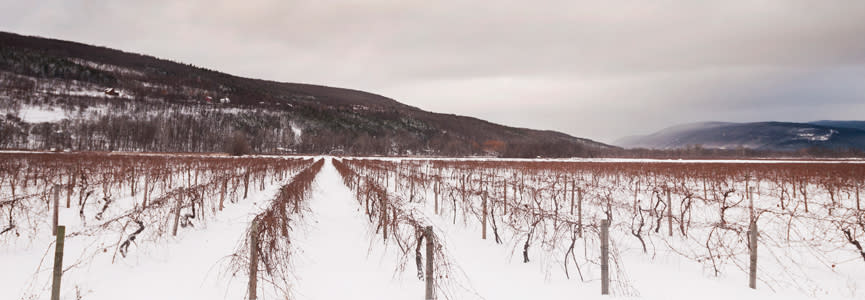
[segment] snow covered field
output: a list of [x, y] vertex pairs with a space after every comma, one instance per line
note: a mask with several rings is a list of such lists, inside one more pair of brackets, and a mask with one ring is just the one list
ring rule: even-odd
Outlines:
[[[718, 275], [702, 260], [700, 239], [717, 217], [713, 208], [695, 204], [688, 236], [667, 237], [666, 219], [659, 233], [648, 233], [652, 226], [642, 229], [650, 249], [646, 254], [630, 230], [634, 229], [630, 207], [633, 182], [598, 175], [598, 191], [621, 186], [611, 197], [626, 203], [613, 214], [612, 240], [615, 259], [612, 296], [601, 296], [595, 221], [604, 216], [604, 198], [586, 190], [584, 238], [577, 239], [567, 279], [564, 268], [571, 227], [553, 223], [573, 219], [567, 203], [571, 198], [567, 184], [556, 186], [558, 172], [485, 166], [468, 169], [423, 160], [353, 162], [347, 164], [362, 177], [348, 182], [333, 165], [334, 158], [326, 157], [324, 166], [315, 178], [304, 208], [288, 235], [292, 245], [290, 299], [422, 299], [425, 282], [417, 278], [413, 244], [400, 245], [398, 241], [414, 241], [413, 228], [393, 223], [393, 235], [384, 243], [375, 212], [368, 214], [362, 190], [366, 181], [383, 188], [396, 214], [432, 226], [450, 264], [446, 278], [441, 278], [440, 299], [597, 299], [609, 298], [662, 299], [860, 299], [865, 296], [865, 262], [849, 244], [781, 243], [784, 227], [775, 222], [785, 216], [762, 216], [761, 257], [757, 290], [747, 288], [747, 265], [738, 265], [747, 250], [733, 233], [717, 244], [737, 249], [726, 252]], [[89, 203], [84, 224], [77, 205], [60, 209], [60, 224], [67, 225], [67, 232], [88, 232], [67, 238], [61, 299], [244, 299], [247, 294], [247, 275], [232, 272], [231, 257], [245, 240], [250, 221], [263, 210], [300, 169], [294, 169], [281, 177], [270, 171], [253, 177], [249, 196], [242, 200], [238, 194], [219, 212], [212, 208], [219, 195], [219, 180], [204, 198], [202, 214], [192, 227], [181, 228], [176, 237], [166, 233], [149, 235], [152, 225], [129, 248], [126, 257], [116, 254], [118, 242], [134, 231], [134, 222], [119, 232], [84, 230], [101, 224], [93, 218], [104, 202]], [[14, 216], [17, 228], [0, 235], [0, 299], [49, 299], [53, 238], [50, 233], [49, 195], [32, 198], [33, 212], [2, 206], [4, 219]], [[529, 252], [530, 261], [524, 264], [522, 250], [527, 237], [521, 219], [541, 216], [516, 212], [548, 211], [556, 200], [563, 204], [554, 210], [564, 216], [542, 220]], [[795, 223], [793, 236], [822, 242], [837, 241], [838, 230], [821, 222]], [[133, 209], [141, 196], [131, 196], [128, 183], [115, 184], [114, 203], [105, 213], [105, 220]], [[480, 205], [485, 193], [490, 199], [490, 218], [497, 221], [501, 244], [495, 242], [491, 228], [486, 239], [481, 239]], [[816, 184], [808, 186], [812, 214], [826, 214], [828, 195]], [[284, 295], [267, 282], [266, 270], [259, 268], [259, 299], [286, 299]], [[770, 191], [780, 188], [762, 180], [757, 202], [768, 212], [777, 200]], [[835, 216], [851, 213], [853, 194], [839, 195]], [[740, 205], [728, 210], [731, 224], [747, 218], [747, 211]], [[525, 187], [494, 185], [519, 174], [528, 179]], [[9, 188], [13, 184], [8, 174], [1, 183], [0, 203], [12, 199]], [[647, 179], [636, 195], [644, 201], [655, 197]], [[180, 168], [173, 173], [179, 184], [192, 180], [191, 173]], [[164, 220], [161, 228], [170, 228], [170, 213], [146, 220]], [[32, 184], [18, 195], [48, 189]], [[528, 210], [533, 192], [543, 201]], [[789, 195], [787, 205], [795, 205], [802, 196]], [[560, 171], [577, 179], [583, 170]], [[742, 190], [742, 182], [729, 182], [727, 187]], [[854, 228], [854, 234], [861, 238], [862, 231]], [[432, 203], [440, 201], [438, 214]], [[646, 214], [646, 223], [657, 221]], [[593, 180], [583, 178], [587, 188]], [[550, 177], [551, 182], [535, 181]], [[702, 189], [691, 192], [702, 196]], [[676, 190], [674, 196], [686, 190]]]

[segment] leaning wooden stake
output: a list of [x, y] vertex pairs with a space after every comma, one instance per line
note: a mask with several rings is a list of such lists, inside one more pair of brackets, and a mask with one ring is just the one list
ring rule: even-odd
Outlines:
[[256, 300], [257, 284], [258, 260], [258, 228], [257, 223], [253, 220], [250, 232], [250, 251], [249, 274], [249, 284], [248, 288], [249, 292], [249, 300]]
[[425, 280], [426, 278], [425, 300], [435, 300], [435, 293], [434, 288], [435, 284], [434, 265], [434, 256], [435, 238], [433, 232], [432, 226], [425, 227], [426, 245], [426, 273]]
[[750, 263], [749, 282], [749, 287], [752, 289], [756, 289], [757, 271], [757, 260], [758, 232], [757, 225], [756, 221], [752, 220], [749, 232]]
[[60, 295], [61, 279], [63, 270], [62, 269], [63, 253], [65, 238], [65, 226], [56, 226], [56, 233], [55, 256], [53, 272], [53, 280], [52, 285], [51, 300], [60, 300]]
[[602, 295], [609, 295], [609, 224], [610, 226], [609, 220], [605, 219], [601, 221], [601, 230], [600, 234], [601, 242], [601, 274], [602, 280], [601, 284], [602, 290]]
[[59, 195], [60, 187], [59, 185], [55, 185], [53, 189], [54, 196], [53, 207], [52, 230], [52, 235], [58, 235], [57, 231], [59, 215]]

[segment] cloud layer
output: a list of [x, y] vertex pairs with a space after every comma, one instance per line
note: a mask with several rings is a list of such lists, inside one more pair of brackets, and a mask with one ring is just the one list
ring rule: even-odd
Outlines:
[[389, 96], [407, 104], [434, 111], [470, 115], [509, 125], [561, 131], [610, 143], [620, 136], [646, 133], [677, 123], [699, 121], [806, 121], [820, 119], [861, 119], [865, 108], [865, 4], [861, 1], [564, 1], [286, 1], [282, 0], [214, 1], [0, 0], [0, 30], [85, 42], [177, 60], [248, 77], [355, 88]]

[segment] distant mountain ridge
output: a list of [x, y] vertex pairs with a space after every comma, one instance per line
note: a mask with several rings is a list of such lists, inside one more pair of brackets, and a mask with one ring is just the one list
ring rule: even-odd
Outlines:
[[[0, 148], [70, 148], [78, 150], [220, 151], [219, 140], [235, 131], [245, 132], [257, 152], [274, 152], [277, 148], [299, 153], [328, 153], [334, 151], [349, 154], [382, 155], [426, 154], [447, 156], [490, 155], [514, 157], [546, 156], [551, 157], [590, 156], [616, 147], [554, 131], [509, 127], [470, 117], [428, 112], [373, 93], [341, 88], [245, 78], [154, 57], [73, 42], [0, 32], [0, 107], [6, 112], [18, 111], [25, 105], [63, 109], [67, 116], [78, 116], [82, 112], [97, 112], [88, 119], [74, 119], [70, 124], [59, 122], [38, 127], [14, 114], [0, 113]], [[101, 91], [109, 88], [119, 91], [118, 95], [102, 95]], [[85, 135], [94, 136], [93, 140], [80, 141]], [[230, 104], [220, 102], [224, 97]]]
[[823, 126], [830, 127], [834, 127], [849, 128], [854, 129], [865, 130], [865, 121], [840, 121], [824, 120], [816, 121], [807, 123], [810, 124]]
[[865, 121], [817, 121], [805, 123], [783, 122], [765, 122], [743, 123], [710, 122], [686, 124], [669, 127], [649, 135], [628, 137], [618, 140], [614, 144], [628, 148], [671, 149], [678, 149], [696, 146], [718, 149], [731, 149], [744, 148], [760, 150], [785, 151], [794, 151], [811, 148], [840, 149], [865, 149]]

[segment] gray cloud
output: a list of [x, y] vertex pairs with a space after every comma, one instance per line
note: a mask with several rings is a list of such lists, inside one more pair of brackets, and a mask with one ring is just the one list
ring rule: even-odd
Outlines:
[[734, 121], [840, 119], [861, 118], [865, 94], [861, 83], [865, 68], [865, 1], [534, 1], [292, 1], [270, 0], [242, 1], [149, 1], [61, 0], [25, 1], [0, 0], [0, 30], [68, 39], [145, 53], [250, 77], [347, 87], [376, 92], [424, 109], [475, 116], [510, 125], [555, 130], [610, 142], [623, 135], [647, 133], [676, 123], [709, 120]]

